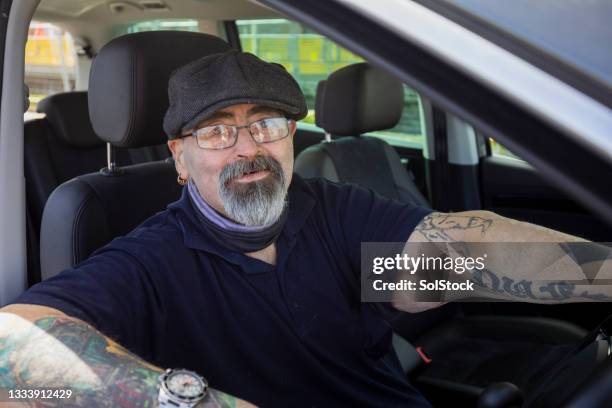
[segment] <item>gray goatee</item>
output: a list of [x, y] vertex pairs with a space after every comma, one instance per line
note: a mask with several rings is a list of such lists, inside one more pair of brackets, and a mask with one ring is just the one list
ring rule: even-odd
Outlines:
[[[233, 220], [247, 226], [260, 226], [272, 224], [278, 220], [282, 213], [286, 204], [285, 200], [287, 191], [286, 179], [280, 163], [276, 160], [267, 156], [257, 156], [251, 160], [245, 159], [234, 162], [224, 167], [219, 176], [219, 194], [226, 213]], [[269, 171], [268, 176], [262, 179], [245, 183], [236, 182], [235, 179], [244, 175], [263, 170]]]

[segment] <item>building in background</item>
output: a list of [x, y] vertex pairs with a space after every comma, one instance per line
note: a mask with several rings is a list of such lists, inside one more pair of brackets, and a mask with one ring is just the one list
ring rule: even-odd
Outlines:
[[76, 59], [76, 53], [73, 40], [70, 34], [51, 24], [33, 21], [29, 28], [25, 52], [25, 82], [30, 90], [30, 111], [35, 111], [38, 101], [48, 95], [56, 93], [74, 90], [77, 78]]

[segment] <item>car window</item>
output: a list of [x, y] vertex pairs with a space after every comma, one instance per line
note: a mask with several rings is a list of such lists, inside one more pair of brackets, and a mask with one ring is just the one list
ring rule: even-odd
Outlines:
[[[471, 0], [445, 0], [468, 14], [494, 26], [499, 30], [527, 44], [533, 49], [546, 53], [604, 83], [612, 83], [612, 72], [609, 68], [612, 61], [612, 56], [609, 50], [609, 42], [612, 35], [612, 27], [609, 23], [609, 18], [612, 12], [612, 3], [608, 1], [591, 1], [587, 2], [575, 1], [541, 0], [534, 2], [529, 0], [501, 1]], [[569, 27], [582, 27], [582, 29], [573, 29]]]
[[517, 156], [493, 138], [488, 138], [490, 147], [491, 155], [497, 157], [503, 157], [515, 159], [523, 161], [520, 157]]
[[47, 22], [32, 21], [29, 27], [28, 36], [25, 49], [25, 83], [29, 87], [30, 97], [30, 105], [26, 117], [36, 116], [37, 103], [45, 97], [52, 94], [74, 90], [77, 79], [76, 53], [73, 38], [69, 33], [54, 25]]
[[[283, 19], [268, 19], [264, 20], [240, 20], [236, 21], [243, 51], [250, 52], [265, 60], [281, 63], [297, 80], [305, 95], [309, 113], [302, 123], [314, 127], [314, 112], [316, 87], [319, 81], [327, 78], [333, 71], [348, 65], [364, 61], [362, 58], [341, 47], [334, 42], [298, 23]], [[399, 123], [392, 129], [382, 132], [373, 132], [371, 135], [383, 138], [393, 145], [421, 148], [424, 137], [424, 122], [419, 94], [405, 86], [405, 107]]]
[[197, 20], [167, 20], [159, 19], [157, 20], [144, 21], [135, 24], [119, 28], [116, 32], [116, 36], [146, 31], [154, 31], [171, 30], [186, 31], [199, 32], [199, 24]]

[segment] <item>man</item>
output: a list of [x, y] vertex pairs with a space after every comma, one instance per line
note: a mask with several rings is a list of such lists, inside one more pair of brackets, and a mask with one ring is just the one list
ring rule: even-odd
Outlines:
[[[406, 381], [391, 348], [389, 327], [379, 313], [359, 301], [360, 242], [479, 241], [576, 241], [574, 237], [478, 211], [445, 215], [387, 200], [365, 189], [318, 180], [306, 181], [293, 174], [293, 137], [297, 121], [307, 114], [304, 98], [295, 80], [279, 65], [265, 63], [252, 55], [232, 51], [199, 59], [173, 73], [169, 86], [170, 104], [164, 123], [178, 174], [178, 182], [185, 185], [182, 198], [126, 236], [116, 240], [77, 267], [33, 287], [0, 313], [0, 387], [10, 390], [31, 387], [71, 390], [71, 402], [78, 406], [149, 406], [159, 400], [162, 406], [248, 406], [239, 397], [263, 406], [428, 406], [426, 400]], [[437, 305], [403, 299], [402, 309], [414, 311]], [[512, 277], [512, 265], [501, 265], [501, 273]], [[160, 378], [161, 367], [173, 369]]]

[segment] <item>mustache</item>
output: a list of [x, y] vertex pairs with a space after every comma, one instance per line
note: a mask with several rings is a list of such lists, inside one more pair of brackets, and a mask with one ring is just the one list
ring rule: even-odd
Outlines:
[[219, 176], [220, 185], [226, 185], [234, 179], [245, 175], [251, 173], [259, 171], [270, 171], [271, 175], [277, 178], [282, 176], [282, 168], [279, 162], [274, 158], [267, 156], [258, 155], [251, 160], [247, 159], [243, 159], [230, 163], [223, 168]]

